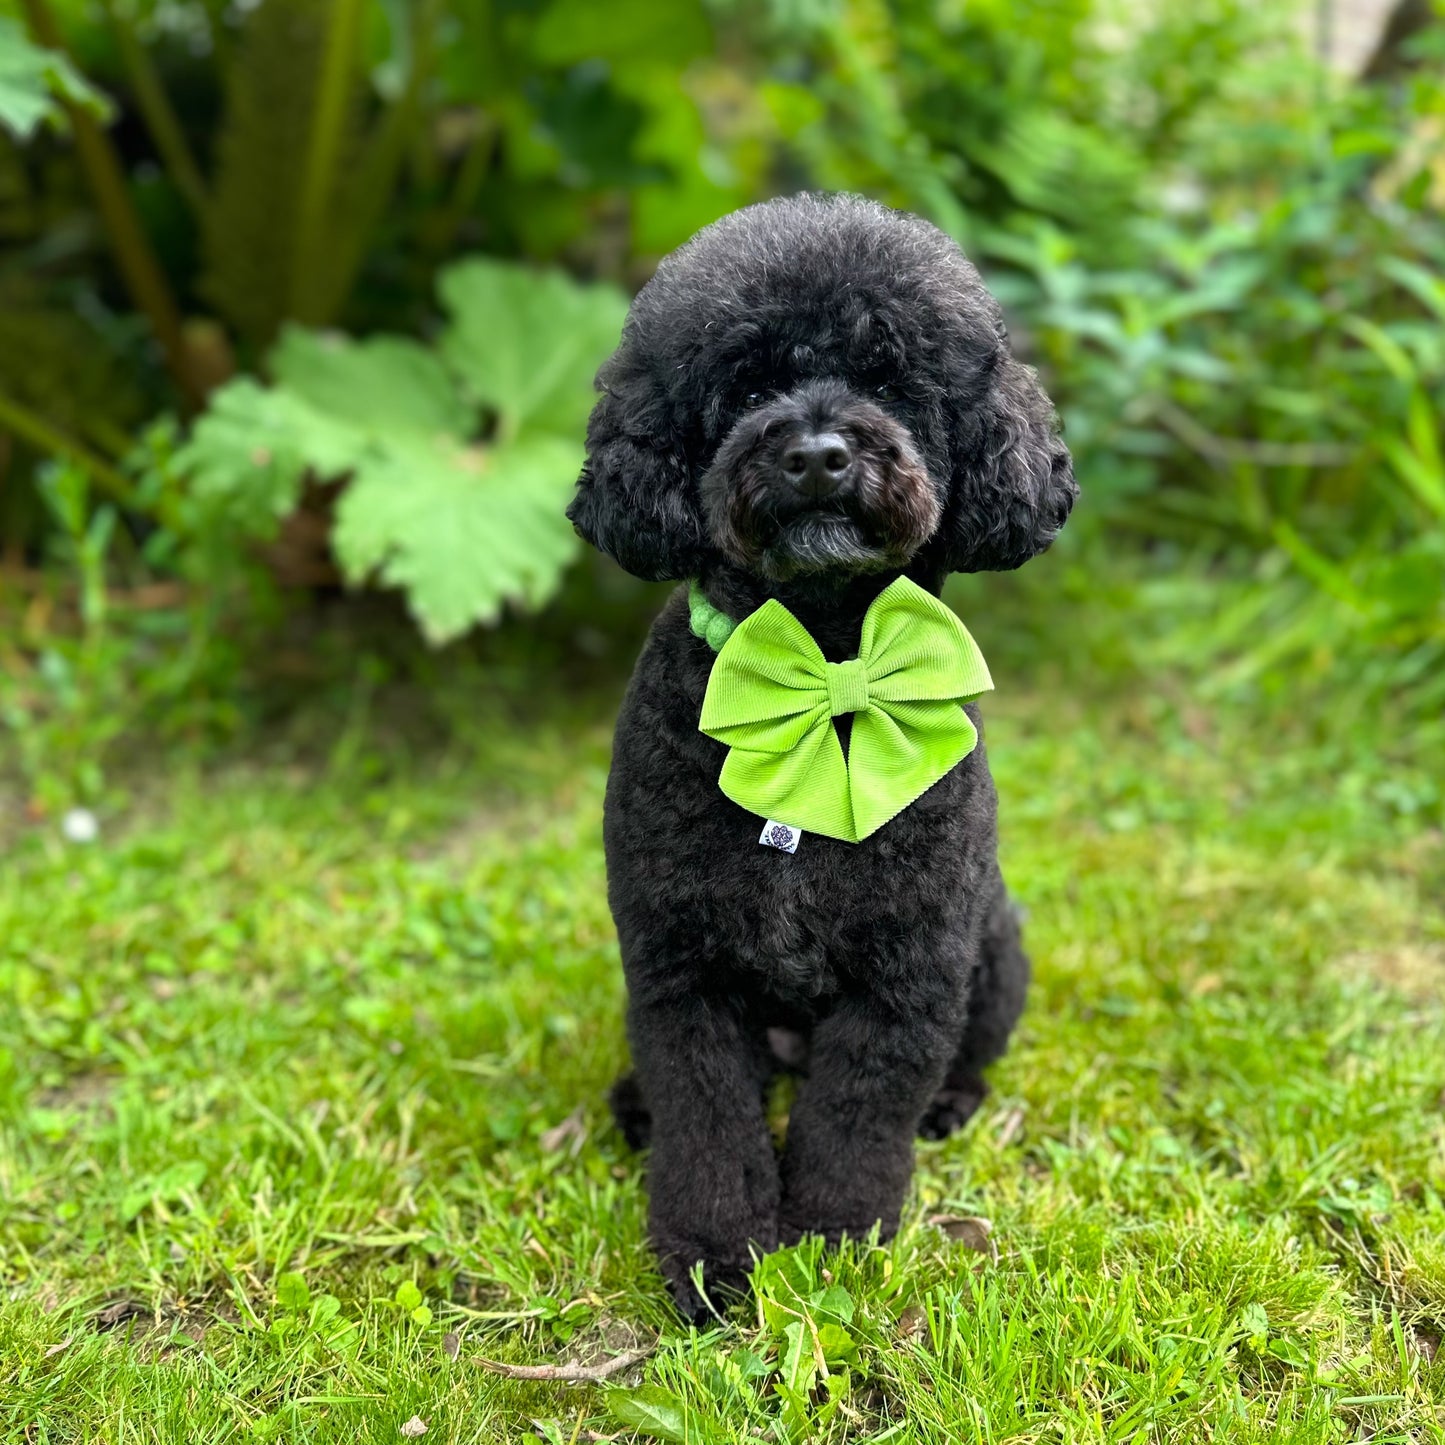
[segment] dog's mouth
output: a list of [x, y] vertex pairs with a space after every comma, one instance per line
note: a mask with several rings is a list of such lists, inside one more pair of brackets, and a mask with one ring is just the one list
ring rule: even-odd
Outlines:
[[832, 570], [854, 574], [902, 567], [935, 532], [943, 510], [940, 495], [907, 428], [887, 411], [836, 383], [814, 383], [745, 414], [726, 436], [702, 481], [702, 499], [711, 539], [732, 562], [774, 579]]

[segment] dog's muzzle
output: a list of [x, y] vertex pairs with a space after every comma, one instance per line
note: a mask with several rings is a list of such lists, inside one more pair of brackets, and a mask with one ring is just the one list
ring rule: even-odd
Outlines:
[[941, 519], [942, 501], [906, 425], [873, 401], [859, 396], [840, 380], [811, 381], [742, 415], [724, 439], [702, 482], [702, 496], [712, 541], [735, 562], [774, 577], [827, 569], [873, 571], [903, 564], [932, 534]]

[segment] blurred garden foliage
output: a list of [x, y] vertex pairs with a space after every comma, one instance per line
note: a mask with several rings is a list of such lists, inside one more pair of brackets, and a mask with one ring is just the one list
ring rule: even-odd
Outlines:
[[75, 770], [139, 717], [178, 727], [222, 720], [246, 633], [282, 589], [369, 581], [400, 589], [429, 641], [549, 600], [579, 550], [560, 511], [576, 471], [593, 370], [612, 345], [626, 301], [661, 255], [720, 213], [767, 195], [807, 186], [860, 190], [926, 215], [960, 239], [1008, 307], [1018, 349], [1042, 368], [1063, 414], [1086, 494], [1053, 584], [1078, 597], [1113, 590], [1135, 665], [1190, 665], [1213, 686], [1289, 695], [1321, 687], [1358, 712], [1388, 700], [1422, 739], [1445, 708], [1445, 220], [1445, 22], [1421, 24], [1358, 79], [1332, 72], [1313, 55], [1312, 6], [1227, 0], [1144, 8], [1108, 0], [538, 0], [0, 0], [0, 719], [37, 775], [56, 754], [73, 760], [58, 791], [95, 791], [100, 773]]

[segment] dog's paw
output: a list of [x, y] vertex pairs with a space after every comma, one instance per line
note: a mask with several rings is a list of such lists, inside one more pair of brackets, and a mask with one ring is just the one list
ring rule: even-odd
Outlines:
[[618, 1128], [631, 1148], [640, 1151], [648, 1148], [651, 1141], [651, 1117], [635, 1075], [627, 1073], [618, 1078], [609, 1095], [609, 1102]]
[[980, 1078], [974, 1077], [962, 1080], [953, 1080], [936, 1094], [920, 1121], [917, 1132], [920, 1138], [940, 1141], [960, 1129], [978, 1109], [989, 1092], [988, 1085]]
[[[674, 1251], [660, 1257], [661, 1268], [678, 1312], [687, 1323], [703, 1328], [719, 1324], [731, 1308], [746, 1298], [752, 1262], [750, 1257], [746, 1265], [703, 1260], [684, 1263], [687, 1251]], [[701, 1290], [697, 1278], [697, 1264], [701, 1262]]]
[[829, 1247], [836, 1247], [845, 1231], [840, 1228], [830, 1231], [822, 1227], [783, 1217], [779, 1220], [779, 1246], [785, 1248], [793, 1247], [806, 1238], [813, 1236], [822, 1236]]
[[821, 1237], [829, 1249], [836, 1248], [847, 1239], [856, 1242], [868, 1239], [876, 1229], [880, 1242], [887, 1242], [896, 1234], [898, 1225], [896, 1212], [886, 1219], [880, 1215], [867, 1219], [859, 1218], [850, 1222], [841, 1222], [835, 1219], [824, 1221], [821, 1214], [809, 1215], [802, 1213], [781, 1217], [779, 1223], [779, 1246], [791, 1247], [810, 1237]]

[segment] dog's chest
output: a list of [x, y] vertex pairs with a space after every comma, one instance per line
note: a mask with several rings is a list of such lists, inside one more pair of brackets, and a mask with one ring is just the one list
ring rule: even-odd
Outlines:
[[706, 977], [725, 967], [759, 978], [774, 993], [812, 999], [833, 991], [850, 973], [871, 972], [948, 933], [966, 909], [982, 864], [993, 848], [992, 792], [981, 748], [876, 832], [856, 844], [805, 831], [792, 852], [760, 840], [765, 822], [723, 795], [717, 779], [727, 750], [697, 729], [707, 670], [681, 616], [663, 615], [619, 717], [607, 803], [606, 828], [610, 893], [625, 954], [636, 960], [651, 954], [668, 957], [671, 968], [692, 964]]
[[804, 831], [792, 852], [759, 841], [764, 821], [731, 803], [718, 789], [713, 753], [679, 756], [624, 744], [616, 757], [608, 801], [608, 857], [614, 908], [624, 938], [668, 936], [671, 957], [690, 956], [707, 972], [720, 965], [759, 978], [772, 994], [808, 999], [831, 993], [850, 974], [873, 968], [912, 939], [934, 933], [965, 905], [970, 856], [985, 839], [969, 836], [961, 800], [965, 780], [951, 775], [878, 833], [856, 845]]
[[736, 882], [727, 905], [734, 916], [751, 922], [745, 929], [747, 962], [760, 971], [783, 977], [806, 990], [810, 982], [827, 986], [837, 967], [845, 968], [918, 929], [925, 921], [956, 909], [961, 871], [958, 842], [934, 806], [889, 824], [883, 835], [856, 845], [804, 832], [792, 853], [757, 843], [751, 817], [745, 825], [753, 831], [753, 845], [727, 850]]

